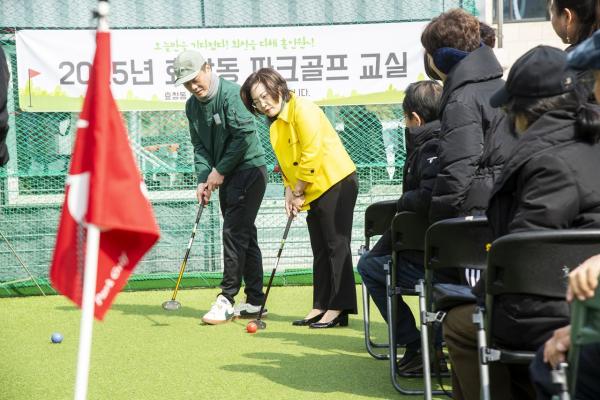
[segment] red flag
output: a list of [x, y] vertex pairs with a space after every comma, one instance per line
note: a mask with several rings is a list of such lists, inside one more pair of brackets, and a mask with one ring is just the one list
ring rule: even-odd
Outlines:
[[96, 36], [97, 47], [82, 111], [80, 115], [62, 212], [50, 273], [52, 285], [60, 292], [81, 306], [83, 279], [83, 261], [81, 252], [77, 237], [79, 221], [98, 226], [100, 230], [100, 239], [96, 288], [94, 300], [96, 318], [102, 320], [118, 291], [122, 289], [137, 263], [159, 238], [159, 232], [151, 206], [144, 194], [145, 188], [134, 160], [124, 125], [110, 89], [110, 33], [98, 31]]
[[32, 78], [38, 75], [40, 75], [40, 72], [37, 71], [32, 69], [28, 69], [29, 78]]

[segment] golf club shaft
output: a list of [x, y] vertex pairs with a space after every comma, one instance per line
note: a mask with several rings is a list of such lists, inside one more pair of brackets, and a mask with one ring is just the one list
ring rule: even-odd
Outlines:
[[190, 238], [186, 252], [183, 261], [181, 265], [179, 274], [173, 294], [171, 300], [175, 301], [178, 290], [187, 262], [190, 252], [195, 235], [198, 225], [204, 206], [200, 203], [192, 233]]
[[277, 269], [280, 259], [284, 245], [287, 238], [290, 227], [294, 217], [294, 213], [290, 213], [284, 232], [283, 236], [277, 255], [275, 265], [271, 273], [270, 277], [265, 294], [264, 300], [261, 306], [257, 320], [260, 321], [264, 310], [269, 293], [275, 273]]

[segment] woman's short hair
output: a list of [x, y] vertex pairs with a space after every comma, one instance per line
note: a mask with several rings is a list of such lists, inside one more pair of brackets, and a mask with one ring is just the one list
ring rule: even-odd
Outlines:
[[600, 0], [548, 0], [552, 2], [553, 12], [559, 15], [563, 14], [565, 9], [569, 9], [576, 14], [579, 24], [576, 28], [575, 37], [570, 38], [572, 44], [578, 44], [592, 35], [596, 30], [600, 29]]
[[272, 68], [261, 68], [250, 75], [243, 84], [240, 91], [240, 96], [245, 107], [252, 113], [256, 115], [259, 114], [253, 105], [253, 100], [251, 95], [251, 91], [254, 86], [259, 83], [263, 84], [267, 93], [274, 101], [279, 101], [280, 97], [282, 97], [284, 102], [290, 101], [290, 91], [284, 78], [277, 71]]
[[433, 55], [436, 50], [440, 48], [447, 47], [453, 48], [467, 52], [473, 51], [480, 47], [481, 42], [480, 29], [480, 25], [477, 18], [462, 9], [452, 9], [440, 15], [432, 20], [425, 28], [421, 36], [421, 42], [427, 53]]
[[414, 112], [427, 123], [438, 119], [440, 110], [440, 102], [442, 94], [442, 86], [437, 82], [433, 80], [425, 80], [423, 81], [413, 82], [405, 89], [405, 96], [402, 105], [403, 111], [406, 118]]

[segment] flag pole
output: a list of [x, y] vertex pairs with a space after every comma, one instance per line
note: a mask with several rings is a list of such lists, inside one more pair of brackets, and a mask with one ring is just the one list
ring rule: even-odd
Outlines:
[[84, 275], [84, 281], [82, 303], [82, 311], [80, 327], [80, 335], [77, 368], [75, 394], [75, 400], [85, 400], [87, 395], [88, 380], [91, 352], [94, 311], [94, 300], [96, 288], [100, 232], [98, 227], [91, 224], [87, 226], [87, 234]]
[[[82, 301], [82, 313], [80, 327], [80, 336], [78, 357], [74, 400], [85, 400], [87, 396], [88, 382], [91, 353], [94, 312], [94, 301], [96, 289], [100, 234], [99, 227], [89, 223], [87, 226], [87, 234], [85, 260], [84, 275], [84, 281]], [[107, 17], [109, 9], [108, 1], [100, 0], [98, 6], [96, 13], [98, 17], [98, 31], [108, 31], [108, 26]]]

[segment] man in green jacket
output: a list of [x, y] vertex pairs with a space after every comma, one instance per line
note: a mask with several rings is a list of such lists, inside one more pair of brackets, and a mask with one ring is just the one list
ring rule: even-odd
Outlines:
[[[186, 101], [186, 115], [189, 121], [191, 141], [194, 149], [194, 161], [198, 184], [196, 193], [199, 202], [207, 204], [214, 190], [219, 189], [220, 206], [223, 217], [223, 249], [224, 267], [221, 291], [211, 309], [203, 316], [202, 321], [208, 324], [217, 324], [229, 321], [237, 310], [241, 316], [257, 314], [264, 299], [262, 257], [258, 244], [255, 220], [266, 188], [267, 178], [264, 152], [257, 136], [254, 118], [246, 109], [240, 98], [240, 85], [218, 77], [208, 62], [197, 51], [184, 51], [176, 57], [174, 64], [177, 85], [182, 84], [193, 95]], [[234, 298], [240, 290], [243, 277], [245, 284], [246, 303], [233, 308]]]

